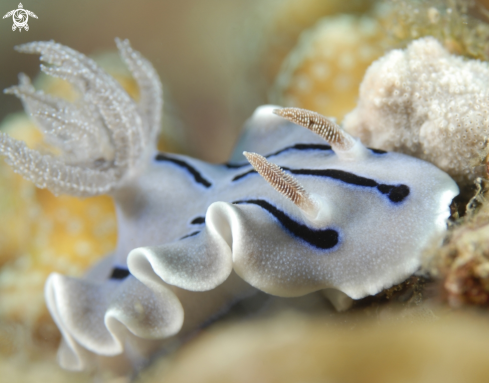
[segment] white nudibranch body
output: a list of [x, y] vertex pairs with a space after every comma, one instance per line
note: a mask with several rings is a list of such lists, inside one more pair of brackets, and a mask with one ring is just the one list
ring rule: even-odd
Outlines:
[[43, 155], [4, 135], [0, 135], [0, 152], [16, 171], [53, 192], [87, 196], [105, 193], [112, 195], [117, 207], [119, 234], [117, 249], [81, 280], [52, 273], [46, 284], [45, 293], [47, 305], [63, 336], [59, 357], [61, 365], [70, 369], [86, 369], [114, 358], [137, 360], [150, 354], [171, 336], [187, 334], [231, 302], [255, 289], [283, 297], [294, 297], [321, 290], [359, 299], [401, 282], [417, 270], [422, 249], [445, 230], [451, 201], [458, 193], [458, 187], [448, 175], [431, 164], [406, 155], [367, 148], [331, 121], [313, 112], [293, 108], [259, 107], [247, 123], [243, 135], [229, 163], [217, 165], [180, 155], [156, 153], [155, 142], [161, 112], [161, 88], [156, 72], [127, 42], [117, 41], [120, 51], [140, 87], [141, 97], [138, 103], [132, 100], [117, 83], [83, 55], [53, 42], [32, 43], [21, 47], [21, 51], [38, 53], [51, 66], [41, 66], [46, 73], [69, 80], [79, 89], [82, 98], [74, 105], [34, 90], [26, 78], [9, 91], [22, 99], [28, 112], [63, 153], [60, 157]]

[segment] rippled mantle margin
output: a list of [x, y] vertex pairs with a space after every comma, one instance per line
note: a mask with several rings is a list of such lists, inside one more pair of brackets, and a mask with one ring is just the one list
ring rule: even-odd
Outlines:
[[41, 69], [44, 73], [70, 82], [81, 95], [74, 104], [34, 89], [27, 75], [21, 74], [19, 85], [6, 89], [6, 93], [13, 94], [21, 99], [27, 112], [37, 123], [48, 142], [61, 150], [61, 155], [44, 154], [29, 148], [23, 143], [0, 132], [0, 153], [13, 170], [34, 183], [38, 188], [47, 188], [56, 195], [63, 194], [85, 197], [109, 193], [138, 174], [156, 148], [156, 138], [160, 125], [160, 113], [162, 105], [162, 91], [160, 79], [151, 64], [132, 48], [127, 40], [115, 39], [121, 56], [137, 83], [140, 91], [140, 98], [137, 103], [125, 92], [120, 84], [96, 65], [93, 60], [72, 49], [54, 42], [34, 42], [15, 47], [19, 52], [40, 54]]

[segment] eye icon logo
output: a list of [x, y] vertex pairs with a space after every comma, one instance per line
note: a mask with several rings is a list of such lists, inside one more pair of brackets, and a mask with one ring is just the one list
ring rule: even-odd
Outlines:
[[22, 3], [19, 3], [18, 8], [9, 12], [3, 16], [4, 19], [8, 17], [12, 16], [13, 20], [12, 30], [14, 31], [18, 28], [20, 33], [23, 27], [27, 31], [30, 29], [27, 23], [29, 16], [31, 16], [37, 19], [38, 17], [33, 12], [24, 9]]

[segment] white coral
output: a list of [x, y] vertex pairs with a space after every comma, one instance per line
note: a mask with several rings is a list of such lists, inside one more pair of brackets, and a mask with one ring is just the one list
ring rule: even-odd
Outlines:
[[79, 196], [90, 196], [107, 193], [115, 189], [141, 171], [151, 153], [155, 150], [156, 138], [160, 125], [162, 91], [157, 73], [148, 61], [131, 48], [128, 41], [115, 40], [121, 55], [140, 87], [140, 103], [135, 103], [117, 81], [100, 69], [93, 60], [65, 46], [52, 42], [34, 42], [17, 47], [20, 52], [41, 54], [41, 60], [50, 65], [41, 65], [41, 71], [68, 81], [76, 87], [80, 94], [80, 99], [73, 104], [34, 89], [25, 75], [21, 76], [19, 85], [6, 90], [22, 99], [25, 109], [37, 122], [48, 142], [61, 149], [61, 156], [46, 154], [30, 149], [22, 142], [15, 140], [0, 132], [0, 154], [6, 156], [6, 161], [14, 170], [33, 182], [40, 188], [47, 188], [57, 195], [63, 193]]
[[423, 38], [411, 43], [406, 50], [394, 50], [376, 62], [368, 69], [360, 89], [360, 97], [357, 108], [345, 117], [344, 124], [345, 129], [369, 146], [406, 153], [431, 162], [448, 173], [462, 186], [471, 184], [476, 177], [484, 174], [484, 166], [479, 166], [487, 155], [487, 139], [489, 132], [489, 65], [485, 62], [465, 59], [449, 54], [435, 38]]

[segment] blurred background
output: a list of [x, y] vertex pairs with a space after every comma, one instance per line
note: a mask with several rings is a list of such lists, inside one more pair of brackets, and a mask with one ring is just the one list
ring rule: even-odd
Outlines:
[[[12, 31], [12, 17], [0, 19], [0, 90], [16, 84], [19, 71], [29, 75], [39, 89], [70, 99], [73, 91], [65, 83], [39, 75], [39, 57], [16, 53], [14, 46], [36, 40], [53, 40], [91, 56], [137, 99], [137, 88], [115, 53], [114, 37], [125, 38], [154, 65], [162, 80], [165, 100], [160, 149], [188, 154], [212, 162], [226, 162], [244, 122], [257, 106], [267, 103], [308, 108], [340, 120], [355, 107], [360, 83], [368, 66], [390, 49], [404, 47], [413, 39], [430, 34], [438, 38], [453, 53], [485, 61], [489, 56], [486, 1], [442, 0], [141, 0], [86, 0], [82, 1], [26, 0], [21, 4], [39, 17], [29, 19], [29, 31]], [[178, 353], [173, 361], [157, 361], [140, 380], [155, 383], [166, 373], [170, 382], [218, 381], [215, 374], [204, 375], [208, 364], [228, 382], [403, 381], [398, 367], [419, 366], [419, 376], [453, 381], [470, 373], [471, 381], [486, 381], [489, 374], [483, 363], [488, 325], [475, 314], [453, 319], [442, 328], [432, 324], [449, 310], [418, 307], [422, 295], [419, 286], [413, 282], [408, 300], [401, 294], [384, 295], [374, 305], [364, 304], [362, 313], [370, 322], [364, 326], [358, 317], [336, 316], [321, 296], [313, 296], [299, 302], [279, 300], [270, 303], [265, 296], [244, 304], [228, 316], [226, 326], [267, 306], [267, 317], [238, 328], [217, 328]], [[1, 160], [0, 167], [0, 376], [10, 382], [59, 381], [96, 381], [126, 382], [131, 379], [63, 372], [54, 362], [60, 336], [45, 307], [42, 291], [46, 277], [53, 271], [78, 277], [116, 245], [117, 230], [112, 200], [104, 196], [81, 200], [65, 196], [55, 197], [47, 190], [39, 190], [16, 175]], [[0, 129], [34, 147], [42, 148], [42, 138], [31, 121], [23, 114], [20, 100], [0, 92]], [[379, 351], [378, 358], [369, 358], [354, 375], [347, 357], [353, 353], [357, 361], [368, 355], [374, 343]], [[18, 0], [0, 0], [1, 16], [18, 7]], [[455, 366], [459, 360], [462, 365], [455, 375], [446, 374], [445, 362]], [[384, 303], [398, 302], [406, 310], [400, 311], [382, 308]], [[377, 318], [387, 319], [390, 327], [384, 332], [379, 330]], [[432, 376], [425, 362], [436, 353]], [[260, 342], [270, 334], [268, 350], [261, 351]], [[460, 347], [461, 353], [443, 354], [443, 349]], [[222, 350], [234, 347], [235, 353], [223, 355]], [[304, 357], [308, 364], [295, 362], [301, 353]], [[215, 355], [214, 359], [198, 359], [198, 355]], [[189, 366], [200, 366], [196, 377]], [[406, 331], [413, 336], [397, 338]], [[281, 369], [285, 359], [289, 368]]]

